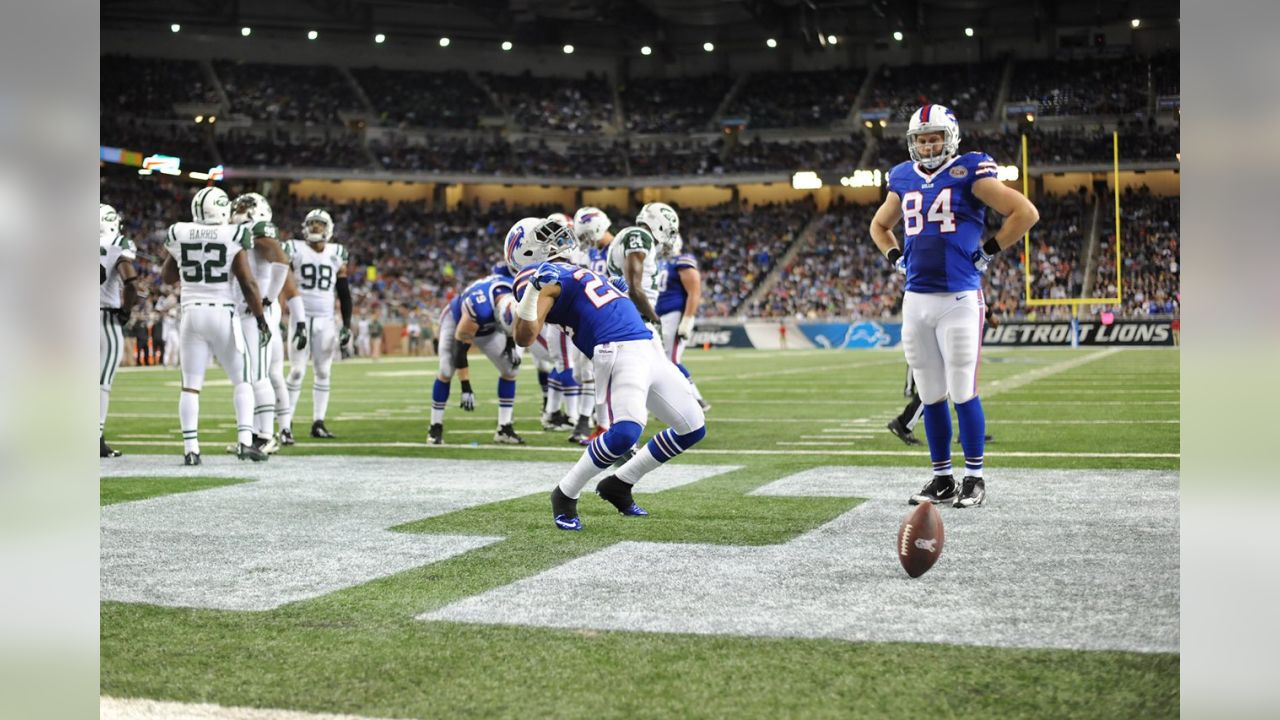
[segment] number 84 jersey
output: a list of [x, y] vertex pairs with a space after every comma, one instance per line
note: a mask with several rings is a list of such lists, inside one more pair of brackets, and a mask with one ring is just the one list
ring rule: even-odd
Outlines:
[[888, 189], [900, 196], [903, 216], [903, 241], [906, 266], [906, 290], [923, 293], [957, 292], [980, 289], [980, 275], [973, 264], [972, 255], [981, 244], [986, 206], [972, 194], [972, 186], [977, 180], [996, 177], [997, 165], [989, 155], [977, 151], [956, 156], [931, 173], [913, 162], [904, 162], [894, 167], [888, 175]]
[[343, 245], [331, 242], [323, 244], [318, 250], [310, 244], [300, 240], [292, 240], [284, 243], [284, 249], [290, 260], [308, 318], [316, 317], [327, 318], [334, 316], [335, 290], [339, 270], [347, 264], [348, 254]]

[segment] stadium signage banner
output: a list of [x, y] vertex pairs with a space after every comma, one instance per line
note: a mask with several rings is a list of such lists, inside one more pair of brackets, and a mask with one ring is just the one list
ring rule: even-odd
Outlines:
[[901, 339], [901, 323], [883, 323], [872, 321], [862, 321], [855, 323], [801, 323], [800, 328], [805, 335], [816, 347], [856, 349], [884, 347], [892, 347], [898, 345]]
[[690, 347], [699, 347], [708, 344], [712, 347], [726, 347], [753, 348], [754, 345], [749, 338], [746, 329], [740, 325], [720, 325], [697, 323], [689, 342]]
[[[1156, 321], [1120, 321], [1107, 325], [1096, 322], [1079, 322], [1079, 344], [1093, 346], [1172, 346], [1174, 342], [1171, 320]], [[988, 326], [984, 334], [983, 345], [1002, 346], [1068, 346], [1072, 344], [1073, 323], [1069, 321], [1055, 322], [1006, 322], [996, 327]]]

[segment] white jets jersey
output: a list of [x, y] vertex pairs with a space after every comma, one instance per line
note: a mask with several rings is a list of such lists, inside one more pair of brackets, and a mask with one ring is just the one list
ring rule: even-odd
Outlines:
[[[270, 263], [259, 256], [260, 249], [247, 254], [250, 265], [251, 272], [255, 278], [260, 290], [265, 293], [270, 281]], [[259, 238], [278, 238], [278, 232], [276, 227], [272, 222], [260, 221], [250, 225], [250, 235], [255, 240]], [[243, 301], [243, 295], [238, 283], [234, 283], [235, 287], [235, 296], [238, 302]], [[276, 298], [270, 298], [274, 302]]]
[[254, 244], [247, 224], [209, 225], [186, 222], [179, 222], [169, 227], [165, 248], [179, 265], [181, 303], [184, 307], [195, 303], [232, 304], [236, 299], [238, 282], [231, 271], [232, 260], [239, 251], [252, 249]]
[[305, 241], [293, 240], [283, 244], [296, 276], [307, 317], [332, 318], [335, 312], [336, 283], [339, 270], [347, 264], [348, 254], [343, 244], [328, 242], [318, 251]]
[[617, 234], [608, 249], [607, 268], [609, 276], [617, 276], [627, 279], [625, 272], [625, 256], [637, 253], [644, 253], [642, 273], [642, 290], [652, 306], [656, 307], [657, 300], [660, 293], [658, 255], [659, 247], [652, 234], [643, 228], [634, 226], [623, 229]]
[[120, 308], [122, 304], [123, 281], [119, 273], [118, 264], [122, 258], [128, 261], [133, 261], [136, 257], [135, 247], [131, 241], [122, 236], [112, 241], [106, 242], [100, 241], [100, 308]]

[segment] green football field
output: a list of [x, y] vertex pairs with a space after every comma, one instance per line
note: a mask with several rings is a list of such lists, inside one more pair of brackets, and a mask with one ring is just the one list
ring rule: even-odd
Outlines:
[[258, 467], [223, 454], [235, 431], [228, 384], [215, 368], [202, 396], [202, 468], [182, 469], [176, 369], [122, 370], [116, 378], [105, 436], [125, 457], [102, 461], [103, 549], [101, 633], [101, 695], [389, 718], [466, 717], [1176, 717], [1179, 702], [1177, 492], [1179, 457], [1179, 353], [1172, 349], [988, 350], [980, 372], [991, 443], [986, 449], [987, 507], [943, 511], [948, 540], [937, 568], [912, 581], [896, 565], [893, 536], [909, 495], [928, 479], [928, 450], [906, 446], [883, 427], [902, 407], [903, 359], [896, 351], [692, 351], [685, 360], [711, 407], [706, 440], [636, 487], [649, 518], [624, 518], [584, 491], [582, 534], [552, 527], [547, 492], [582, 450], [537, 424], [538, 390], [531, 367], [521, 374], [515, 421], [528, 447], [494, 446], [496, 373], [482, 360], [472, 365], [480, 408], [462, 413], [455, 382], [441, 448], [424, 444], [435, 358], [335, 363], [328, 423], [337, 440], [310, 440], [310, 376], [294, 423], [299, 442]]

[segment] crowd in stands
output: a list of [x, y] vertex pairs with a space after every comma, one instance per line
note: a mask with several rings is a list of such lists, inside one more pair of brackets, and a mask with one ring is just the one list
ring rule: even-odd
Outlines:
[[777, 283], [760, 303], [748, 309], [749, 314], [766, 317], [812, 318], [827, 317], [855, 317], [869, 319], [887, 318], [899, 311], [903, 289], [903, 277], [886, 262], [869, 235], [868, 227], [876, 209], [875, 205], [834, 204], [820, 218], [811, 242], [780, 271]]
[[[1138, 190], [1126, 189], [1121, 195], [1121, 262], [1123, 277], [1123, 305], [1116, 309], [1124, 316], [1143, 315], [1177, 315], [1180, 308], [1180, 256], [1179, 251], [1180, 197], [1153, 195], [1145, 186]], [[1115, 237], [1113, 231], [1107, 230], [1100, 239], [1100, 257], [1096, 265], [1094, 296], [1116, 296]]]
[[981, 122], [991, 119], [991, 106], [995, 101], [1003, 65], [999, 62], [944, 65], [882, 66], [862, 107], [869, 109], [887, 109], [891, 111], [890, 120], [897, 122], [907, 121], [924, 104], [941, 104], [951, 109], [959, 121], [970, 120]]
[[[1030, 165], [1071, 164], [1111, 164], [1113, 157], [1113, 134], [1099, 126], [1049, 130], [1033, 126], [1027, 132], [1027, 146]], [[1180, 149], [1180, 134], [1176, 127], [1171, 129], [1134, 119], [1118, 124], [1120, 157], [1122, 161], [1173, 161]], [[960, 152], [974, 151], [987, 153], [1000, 164], [1021, 165], [1021, 135], [1019, 130], [1000, 132], [966, 131], [962, 126]], [[884, 137], [877, 148], [877, 166], [886, 170], [909, 158], [905, 139]]]
[[303, 123], [309, 125], [336, 124], [340, 122], [339, 111], [361, 111], [365, 109], [353, 86], [335, 67], [326, 65], [292, 65], [238, 62], [226, 60], [215, 60], [214, 68], [230, 101], [232, 112], [244, 114], [255, 120]]
[[123, 116], [104, 116], [100, 123], [100, 141], [102, 145], [133, 150], [147, 155], [160, 154], [178, 157], [182, 160], [182, 167], [203, 170], [219, 163], [210, 138], [213, 128], [206, 124], [195, 125], [188, 120], [157, 121]]
[[1175, 51], [1165, 51], [1152, 56], [1150, 60], [1152, 87], [1156, 96], [1173, 96], [1180, 95], [1180, 54]]
[[208, 82], [204, 72], [196, 61], [149, 58], [118, 55], [103, 55], [100, 59], [100, 102], [104, 119], [109, 115], [125, 115], [154, 118], [176, 118], [175, 104], [188, 103], [218, 104], [220, 100], [215, 88]]
[[384, 140], [369, 141], [369, 149], [386, 169], [428, 172], [453, 172], [474, 174], [515, 175], [515, 165], [507, 142], [488, 135], [474, 135], [466, 138], [442, 138], [427, 137], [418, 142], [410, 142], [400, 136], [389, 136]]
[[463, 72], [458, 70], [434, 72], [405, 70], [391, 70], [372, 67], [368, 68], [353, 68], [352, 73], [363, 90], [377, 114], [379, 124], [391, 127], [418, 127], [448, 129], [474, 129], [480, 116], [500, 114], [488, 95]]
[[360, 137], [342, 128], [327, 128], [323, 135], [314, 135], [295, 139], [285, 132], [263, 136], [234, 131], [218, 137], [218, 148], [224, 163], [233, 166], [277, 167], [281, 166], [306, 167], [369, 168], [371, 164]]
[[1148, 61], [1142, 58], [1126, 56], [1114, 58], [1096, 58], [1061, 60], [1026, 60], [1015, 63], [1008, 102], [1034, 101], [1039, 103], [1039, 113], [1043, 115], [1069, 115], [1132, 114], [1146, 109], [1148, 97]]
[[625, 116], [625, 130], [636, 133], [673, 133], [705, 130], [713, 115], [733, 84], [733, 79], [725, 75], [716, 74], [702, 77], [680, 78], [639, 78], [628, 80], [620, 85], [619, 89]]
[[538, 77], [527, 72], [520, 75], [501, 75], [483, 72], [479, 78], [499, 97], [501, 106], [509, 111], [516, 126], [525, 131], [538, 130], [578, 134], [599, 132], [613, 125], [614, 105], [612, 91], [605, 78], [589, 73], [583, 79]]
[[805, 127], [823, 127], [847, 118], [865, 76], [864, 71], [847, 69], [809, 72], [764, 72], [751, 74], [726, 111], [725, 118], [746, 118], [750, 128]]
[[759, 139], [749, 143], [742, 143], [734, 146], [726, 159], [726, 172], [739, 172], [793, 171], [799, 169], [851, 169], [859, 167], [862, 156], [866, 148], [866, 142], [862, 133], [857, 133], [837, 140], [778, 142]]

